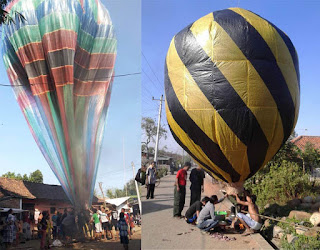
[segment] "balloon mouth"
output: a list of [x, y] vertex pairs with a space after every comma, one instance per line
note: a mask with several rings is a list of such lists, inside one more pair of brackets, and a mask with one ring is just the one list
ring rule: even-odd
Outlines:
[[244, 182], [242, 181], [238, 181], [240, 182], [230, 183], [225, 183], [225, 190], [228, 195], [239, 194], [243, 193], [244, 189]]

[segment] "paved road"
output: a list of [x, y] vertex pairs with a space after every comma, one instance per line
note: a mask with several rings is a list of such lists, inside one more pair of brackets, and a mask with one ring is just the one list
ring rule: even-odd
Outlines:
[[[147, 189], [143, 188], [142, 195], [142, 204], [143, 208], [142, 223], [142, 249], [272, 249], [268, 243], [264, 241], [262, 237], [258, 234], [244, 237], [240, 235], [233, 234], [235, 235], [226, 234], [227, 236], [234, 237], [238, 240], [226, 242], [212, 238], [212, 237], [206, 234], [202, 234], [199, 229], [194, 226], [188, 224], [182, 219], [173, 218], [173, 192], [174, 176], [169, 175], [162, 178], [161, 181], [160, 186], [155, 189], [155, 199], [151, 199], [147, 200], [145, 197]], [[206, 178], [205, 190], [212, 192], [220, 187], [216, 185], [212, 185], [210, 179]], [[188, 207], [190, 200], [190, 190], [188, 185], [187, 190], [186, 203], [182, 214], [184, 214]], [[220, 210], [224, 210], [227, 205], [228, 207], [228, 200], [221, 205]], [[217, 193], [219, 198], [223, 195], [221, 193]], [[216, 206], [217, 210], [219, 209], [219, 205]]]

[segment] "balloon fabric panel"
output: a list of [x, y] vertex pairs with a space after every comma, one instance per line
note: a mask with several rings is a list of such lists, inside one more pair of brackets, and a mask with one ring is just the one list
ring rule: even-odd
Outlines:
[[213, 176], [228, 182], [241, 182], [253, 175], [270, 160], [292, 133], [298, 116], [300, 95], [298, 61], [296, 52], [289, 38], [280, 30], [266, 20], [251, 12], [238, 8], [213, 12], [199, 19], [178, 33], [172, 40], [167, 54], [165, 66], [165, 84], [168, 124], [175, 139], [193, 158]]
[[110, 100], [116, 55], [116, 42], [112, 23], [108, 12], [98, 0], [21, 0], [12, 2], [6, 7], [10, 14], [17, 10], [25, 17], [26, 21], [15, 20], [15, 23], [3, 25], [3, 58], [10, 81], [13, 88], [19, 105], [28, 123], [30, 129], [42, 153], [64, 189], [71, 202], [76, 206], [91, 205], [107, 112]]

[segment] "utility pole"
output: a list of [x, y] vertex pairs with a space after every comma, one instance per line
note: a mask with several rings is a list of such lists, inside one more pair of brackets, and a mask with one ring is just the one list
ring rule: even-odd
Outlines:
[[99, 186], [103, 197], [103, 202], [105, 208], [106, 206], [106, 201], [102, 187], [102, 182], [99, 182]]
[[157, 156], [158, 151], [159, 137], [160, 126], [161, 120], [162, 104], [163, 100], [163, 96], [162, 94], [160, 99], [155, 99], [154, 96], [152, 100], [160, 101], [159, 111], [158, 116], [158, 120], [157, 131], [156, 138], [155, 151], [154, 162], [156, 162], [156, 168], [158, 168], [157, 165], [157, 160], [158, 154]]
[[142, 213], [142, 206], [141, 201], [140, 194], [137, 181], [135, 179], [135, 167], [133, 162], [131, 163], [133, 171], [133, 176], [135, 183], [136, 191], [138, 199], [139, 208], [140, 212], [140, 216]]
[[125, 157], [124, 142], [124, 136], [123, 139], [123, 160], [124, 174], [124, 183], [126, 191], [126, 196], [128, 196], [127, 188], [126, 181], [125, 182], [126, 178], [125, 163]]

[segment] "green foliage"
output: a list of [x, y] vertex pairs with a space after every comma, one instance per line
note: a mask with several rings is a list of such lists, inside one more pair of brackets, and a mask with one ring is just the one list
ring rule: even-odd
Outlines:
[[320, 249], [320, 239], [317, 239], [317, 237], [311, 237], [303, 235], [296, 235], [297, 239], [295, 240], [293, 244], [288, 243], [286, 236], [281, 239], [281, 247], [284, 249], [296, 250], [297, 249]]
[[259, 176], [259, 180], [254, 179], [250, 179], [245, 182], [245, 188], [251, 190], [251, 192], [257, 195], [257, 203], [260, 207], [264, 207], [267, 203], [276, 202], [281, 204], [285, 204], [289, 200], [300, 197], [306, 194], [310, 195], [313, 188], [309, 180], [309, 176], [307, 174], [303, 174], [302, 170], [297, 163], [289, 162], [284, 160], [280, 165], [276, 164], [269, 167], [269, 171]]
[[135, 183], [134, 179], [131, 179], [130, 181], [126, 183], [123, 189], [117, 189], [119, 188], [113, 189], [107, 189], [105, 192], [105, 193], [107, 197], [113, 199], [111, 198], [116, 198], [130, 196], [136, 196], [137, 192], [136, 191]]
[[157, 170], [157, 174], [158, 178], [162, 178], [163, 176], [167, 175], [167, 170], [168, 172], [167, 168], [162, 168]]
[[15, 174], [15, 172], [10, 172], [10, 171], [2, 175], [2, 177], [14, 179], [19, 180], [28, 181], [38, 183], [43, 183], [43, 176], [41, 171], [39, 170], [37, 170], [31, 173], [30, 172], [29, 178], [25, 173], [22, 177], [21, 174]]
[[4, 24], [5, 23], [9, 23], [13, 22], [14, 24], [14, 20], [16, 17], [21, 21], [25, 21], [25, 20], [24, 16], [20, 13], [16, 11], [14, 11], [11, 16], [9, 14], [6, 10], [5, 12], [5, 8], [9, 2], [12, 2], [9, 0], [0, 0], [0, 25]]

